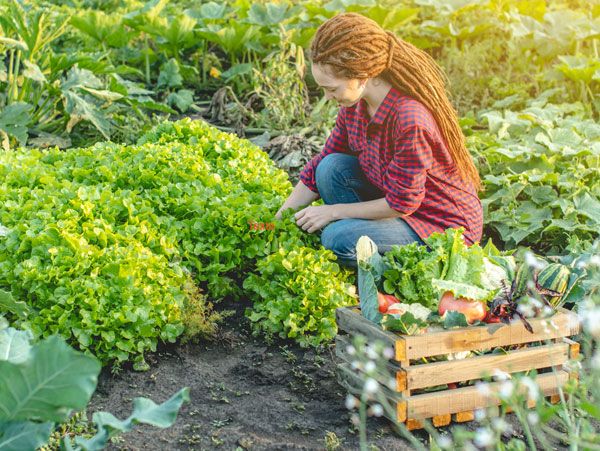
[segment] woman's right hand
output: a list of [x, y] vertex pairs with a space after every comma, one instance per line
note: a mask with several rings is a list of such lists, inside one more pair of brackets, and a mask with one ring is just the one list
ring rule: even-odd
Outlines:
[[284, 211], [291, 208], [295, 210], [302, 207], [312, 204], [311, 203], [319, 198], [318, 194], [313, 192], [300, 181], [294, 188], [292, 192], [277, 212], [274, 219], [280, 220]]

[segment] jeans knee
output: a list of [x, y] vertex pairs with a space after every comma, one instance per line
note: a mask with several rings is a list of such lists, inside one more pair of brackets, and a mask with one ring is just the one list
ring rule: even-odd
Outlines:
[[321, 160], [315, 171], [315, 180], [318, 185], [330, 181], [338, 181], [348, 162], [347, 158], [351, 156], [338, 153], [334, 153], [328, 155]]
[[339, 257], [346, 259], [354, 259], [356, 256], [356, 242], [352, 239], [353, 234], [349, 233], [346, 227], [343, 226], [343, 219], [330, 224], [324, 228], [321, 234], [321, 243], [325, 248], [330, 250]]

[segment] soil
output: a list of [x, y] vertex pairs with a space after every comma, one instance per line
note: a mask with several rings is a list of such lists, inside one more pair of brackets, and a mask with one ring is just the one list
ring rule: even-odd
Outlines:
[[[101, 374], [97, 390], [87, 411], [89, 418], [96, 411], [108, 411], [120, 418], [126, 418], [132, 412], [132, 398], [143, 396], [162, 403], [182, 387], [189, 387], [191, 402], [183, 406], [175, 424], [171, 428], [161, 429], [139, 425], [130, 433], [119, 436], [109, 449], [118, 450], [293, 450], [359, 449], [359, 439], [345, 404], [346, 392], [336, 381], [334, 344], [318, 350], [301, 348], [291, 341], [266, 342], [264, 338], [252, 336], [248, 321], [242, 313], [246, 306], [241, 304], [219, 306], [225, 309], [235, 308], [236, 313], [226, 319], [216, 340], [167, 346], [146, 358], [152, 369], [146, 372], [137, 372], [125, 367], [116, 375], [107, 367]], [[383, 450], [400, 450], [411, 449], [407, 442], [393, 433], [389, 421], [383, 418], [370, 418], [368, 422], [368, 442]]]

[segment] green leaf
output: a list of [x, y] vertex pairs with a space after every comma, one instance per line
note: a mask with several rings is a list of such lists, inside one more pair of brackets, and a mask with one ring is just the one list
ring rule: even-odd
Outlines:
[[110, 138], [110, 134], [111, 126], [109, 121], [101, 111], [91, 102], [87, 100], [82, 96], [72, 91], [67, 91], [62, 93], [65, 99], [65, 110], [69, 115], [69, 121], [66, 126], [66, 130], [69, 134], [75, 125], [81, 121], [86, 120], [92, 123], [97, 128], [108, 141]]
[[193, 91], [185, 89], [181, 89], [176, 93], [170, 93], [166, 100], [170, 106], [175, 106], [182, 112], [186, 112], [193, 103]]
[[582, 409], [590, 415], [597, 420], [600, 420], [600, 407], [596, 404], [591, 403], [587, 401], [580, 401], [579, 406]]
[[25, 302], [21, 301], [17, 301], [13, 299], [12, 293], [0, 290], [0, 306], [5, 310], [14, 314], [20, 318], [24, 319], [30, 314], [32, 310]]
[[58, 422], [66, 420], [71, 409], [83, 409], [89, 401], [96, 387], [100, 364], [96, 359], [71, 349], [61, 337], [53, 336], [33, 346], [28, 360], [19, 364], [4, 361], [0, 361], [0, 421], [37, 419], [43, 421], [53, 421]]
[[24, 362], [29, 359], [31, 347], [30, 343], [33, 337], [30, 331], [22, 331], [12, 328], [7, 328], [0, 330], [0, 361], [6, 361], [10, 363], [17, 364]]
[[45, 83], [47, 82], [46, 78], [41, 71], [38, 65], [28, 60], [23, 60], [24, 67], [23, 76], [27, 78], [31, 79], [40, 83]]
[[28, 129], [27, 127], [31, 120], [30, 113], [32, 109], [32, 105], [22, 102], [17, 102], [9, 105], [2, 110], [0, 110], [0, 130], [6, 133], [7, 135], [15, 137], [21, 145], [25, 145], [28, 135]]
[[427, 327], [428, 323], [417, 318], [410, 312], [406, 312], [401, 315], [394, 315], [390, 314], [384, 315], [381, 325], [385, 330], [394, 331], [408, 335], [413, 335], [423, 328]]
[[5, 451], [14, 451], [35, 450], [46, 444], [54, 427], [53, 422], [37, 423], [27, 421], [17, 422], [10, 422], [0, 421], [0, 450]]
[[448, 291], [451, 291], [455, 297], [463, 297], [467, 299], [480, 301], [489, 299], [494, 295], [495, 291], [491, 290], [486, 290], [470, 284], [448, 280], [436, 279], [432, 279], [432, 285], [441, 293]]
[[119, 420], [109, 412], [98, 412], [93, 415], [93, 421], [95, 422], [97, 429], [96, 435], [89, 439], [77, 436], [74, 442], [85, 450], [91, 450], [102, 449], [107, 445], [110, 438], [118, 433], [128, 432], [132, 430], [135, 424], [146, 424], [162, 428], [166, 428], [172, 426], [175, 422], [178, 413], [183, 403], [189, 402], [189, 388], [183, 388], [168, 400], [159, 405], [146, 398], [138, 398], [134, 399], [134, 410], [130, 417], [125, 420]]
[[378, 252], [377, 246], [371, 239], [366, 236], [361, 236], [357, 242], [358, 287], [360, 306], [362, 315], [368, 320], [379, 324], [383, 316], [379, 311], [377, 281], [380, 280], [383, 273], [384, 266], [382, 257]]
[[180, 73], [179, 66], [176, 60], [173, 58], [167, 62], [162, 65], [161, 68], [158, 80], [158, 87], [164, 87], [173, 88], [181, 86], [183, 79]]
[[468, 327], [469, 325], [464, 314], [460, 312], [454, 311], [447, 311], [443, 317], [443, 327], [446, 329], [461, 327]]

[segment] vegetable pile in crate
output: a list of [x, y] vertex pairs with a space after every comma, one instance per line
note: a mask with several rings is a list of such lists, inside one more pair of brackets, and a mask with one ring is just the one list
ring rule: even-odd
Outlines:
[[415, 244], [394, 248], [383, 256], [379, 255], [376, 245], [367, 237], [361, 237], [357, 244], [359, 307], [339, 308], [336, 313], [339, 334], [336, 339], [337, 356], [342, 360], [338, 367], [338, 378], [346, 388], [358, 388], [364, 378], [346, 351], [355, 336], [362, 335], [370, 342], [380, 341], [392, 349], [394, 356], [388, 361], [387, 370], [394, 374], [396, 385], [383, 393], [396, 408], [395, 420], [406, 423], [409, 429], [420, 428], [423, 419], [432, 419], [435, 426], [448, 425], [454, 415], [454, 421], [469, 421], [476, 409], [501, 404], [495, 393], [500, 385], [492, 382], [490, 393], [481, 394], [474, 382], [501, 372], [507, 374], [537, 372], [537, 381], [544, 396], [553, 396], [574, 374], [568, 373], [566, 363], [578, 355], [579, 345], [568, 338], [579, 333], [579, 322], [576, 314], [561, 307], [576, 302], [583, 294], [578, 282], [586, 275], [573, 261], [570, 265], [546, 260], [527, 253], [515, 256], [500, 252], [490, 242], [483, 248], [478, 245], [465, 246], [460, 229], [449, 229], [443, 234], [437, 233], [426, 239], [426, 247]]

